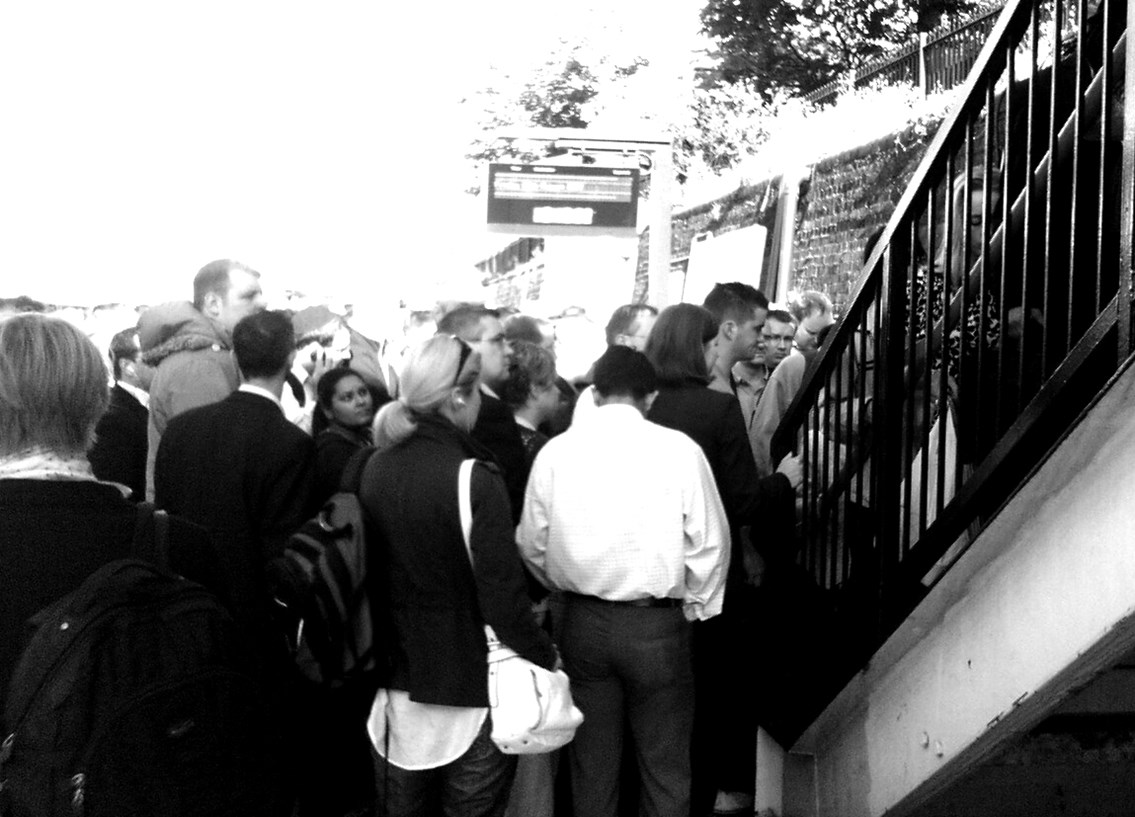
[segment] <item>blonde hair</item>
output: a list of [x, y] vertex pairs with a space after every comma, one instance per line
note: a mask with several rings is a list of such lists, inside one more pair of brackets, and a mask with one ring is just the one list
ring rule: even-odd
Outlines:
[[106, 409], [109, 398], [107, 369], [95, 344], [77, 327], [62, 319], [35, 313], [27, 313], [0, 320], [0, 454], [15, 454], [40, 445], [58, 453], [84, 454], [93, 440], [94, 427]]
[[476, 386], [476, 375], [469, 376], [467, 361], [477, 357], [477, 353], [461, 340], [452, 335], [437, 335], [409, 349], [400, 375], [398, 399], [384, 405], [375, 418], [373, 428], [375, 445], [380, 448], [390, 447], [411, 437], [417, 429], [415, 415], [437, 414], [450, 396], [453, 389], [458, 386], [464, 395], [469, 395]]

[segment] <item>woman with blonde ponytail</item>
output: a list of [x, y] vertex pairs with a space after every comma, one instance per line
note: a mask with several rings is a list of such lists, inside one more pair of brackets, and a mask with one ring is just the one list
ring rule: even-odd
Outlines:
[[[374, 422], [374, 441], [379, 450], [366, 467], [359, 496], [374, 525], [386, 582], [379, 618], [389, 620], [390, 664], [367, 720], [375, 756], [378, 813], [381, 817], [449, 811], [473, 817], [503, 813], [517, 760], [501, 753], [490, 738], [484, 624], [491, 625], [502, 642], [535, 663], [551, 669], [557, 661], [555, 646], [531, 616], [522, 565], [515, 543], [507, 490], [489, 452], [469, 436], [480, 407], [480, 355], [455, 336], [438, 335], [409, 351], [401, 376], [399, 399], [382, 407]], [[469, 533], [472, 562], [467, 551], [458, 502], [458, 472], [463, 460], [477, 459], [471, 478], [472, 524]]]

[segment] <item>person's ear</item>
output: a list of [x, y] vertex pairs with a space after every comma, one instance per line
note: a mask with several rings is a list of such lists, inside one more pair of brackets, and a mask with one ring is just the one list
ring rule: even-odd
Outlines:
[[224, 299], [220, 293], [214, 292], [209, 292], [205, 294], [202, 304], [202, 313], [211, 318], [218, 318], [223, 310], [224, 304]]
[[721, 325], [721, 329], [720, 336], [729, 341], [733, 340], [737, 330], [737, 325], [735, 321], [731, 320], [726, 320]]

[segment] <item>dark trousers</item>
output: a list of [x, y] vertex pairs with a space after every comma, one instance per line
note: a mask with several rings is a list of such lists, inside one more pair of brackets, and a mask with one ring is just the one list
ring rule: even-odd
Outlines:
[[379, 817], [499, 817], [504, 814], [516, 766], [516, 757], [502, 754], [491, 739], [491, 720], [487, 716], [483, 727], [471, 746], [460, 758], [446, 765], [427, 770], [406, 770], [389, 763], [373, 750], [377, 794], [375, 814]]
[[572, 680], [572, 695], [585, 718], [567, 752], [575, 817], [616, 817], [618, 806], [620, 765], [623, 755], [624, 726], [628, 724], [641, 782], [641, 813], [650, 817], [687, 817], [690, 791], [690, 737], [695, 713], [690, 627], [679, 608], [637, 608], [569, 595], [563, 628], [561, 648], [567, 671]]

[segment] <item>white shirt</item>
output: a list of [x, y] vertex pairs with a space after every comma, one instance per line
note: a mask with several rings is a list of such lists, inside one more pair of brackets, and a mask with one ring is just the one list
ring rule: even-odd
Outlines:
[[537, 455], [530, 476], [517, 537], [520, 553], [544, 586], [620, 602], [648, 597], [682, 599], [687, 619], [707, 619], [721, 612], [730, 551], [729, 528], [710, 468], [699, 446], [683, 433], [648, 422], [632, 405], [608, 404], [588, 413], [587, 422], [573, 424], [566, 432], [551, 439]]

